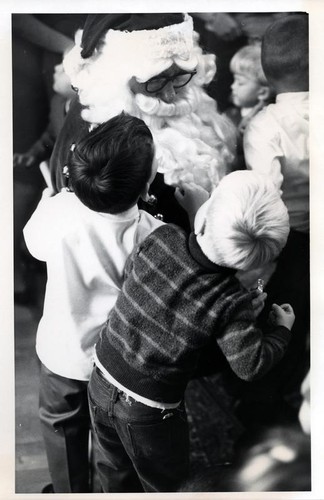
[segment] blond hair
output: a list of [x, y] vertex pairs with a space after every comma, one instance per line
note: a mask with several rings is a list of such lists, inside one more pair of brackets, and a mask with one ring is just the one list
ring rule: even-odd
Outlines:
[[262, 67], [261, 60], [261, 47], [258, 43], [254, 45], [247, 45], [243, 47], [236, 52], [232, 58], [230, 62], [230, 69], [232, 73], [239, 73], [244, 75], [256, 81], [261, 85], [265, 86], [269, 86], [268, 80], [267, 80]]
[[198, 210], [195, 221], [195, 231], [197, 235], [197, 240], [204, 254], [213, 262], [219, 265], [244, 271], [259, 267], [271, 261], [277, 257], [286, 243], [289, 231], [289, 219], [287, 209], [281, 198], [279, 190], [275, 186], [269, 177], [251, 171], [236, 171], [225, 176], [213, 192], [210, 199]]

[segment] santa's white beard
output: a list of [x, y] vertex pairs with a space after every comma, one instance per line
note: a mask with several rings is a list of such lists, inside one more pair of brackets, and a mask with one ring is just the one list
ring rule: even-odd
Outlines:
[[150, 129], [154, 139], [158, 171], [164, 174], [165, 182], [170, 185], [179, 186], [184, 182], [194, 182], [211, 192], [225, 174], [229, 172], [234, 156], [236, 137], [234, 127], [229, 120], [218, 113], [215, 101], [207, 95], [203, 88], [196, 85], [189, 85], [182, 90], [174, 103], [166, 103], [160, 99], [142, 94], [132, 94], [127, 86], [121, 85], [119, 90], [115, 89], [114, 98], [107, 100], [105, 91], [99, 92], [98, 88], [90, 87], [91, 91], [79, 96], [81, 103], [90, 107], [82, 111], [82, 115], [85, 120], [97, 124], [105, 121], [122, 111], [142, 119]]
[[235, 140], [236, 134], [233, 126], [227, 119], [219, 114], [214, 100], [210, 98], [202, 88], [195, 86], [188, 86], [182, 96], [173, 103], [166, 103], [157, 98], [138, 94], [135, 97], [136, 116], [141, 117], [149, 127], [154, 138], [158, 171], [164, 174], [165, 183], [175, 186], [180, 186], [184, 182], [193, 182], [203, 187], [210, 192], [217, 186], [220, 180], [230, 169], [230, 165], [234, 158]]

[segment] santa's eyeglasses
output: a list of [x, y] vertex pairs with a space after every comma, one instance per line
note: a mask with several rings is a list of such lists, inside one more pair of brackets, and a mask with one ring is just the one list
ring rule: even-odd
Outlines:
[[160, 91], [171, 81], [174, 88], [179, 88], [183, 87], [189, 83], [193, 77], [197, 72], [196, 70], [192, 70], [194, 71], [177, 74], [173, 76], [167, 77], [156, 77], [152, 78], [145, 83], [145, 88], [148, 93], [155, 93]]

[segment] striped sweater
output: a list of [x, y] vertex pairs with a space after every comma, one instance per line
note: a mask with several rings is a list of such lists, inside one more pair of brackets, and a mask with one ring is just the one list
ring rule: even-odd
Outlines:
[[284, 327], [277, 327], [266, 336], [256, 327], [251, 301], [253, 294], [242, 287], [234, 275], [236, 270], [220, 267], [207, 259], [200, 249], [193, 234], [188, 237], [184, 231], [174, 225], [164, 225], [153, 232], [135, 249], [126, 266], [126, 277], [123, 287], [103, 329], [96, 347], [96, 354], [103, 367], [125, 388], [151, 400], [171, 403], [181, 400], [187, 383], [194, 371], [202, 349], [214, 338], [235, 374], [246, 381], [261, 377], [282, 358], [291, 335], [289, 330]]

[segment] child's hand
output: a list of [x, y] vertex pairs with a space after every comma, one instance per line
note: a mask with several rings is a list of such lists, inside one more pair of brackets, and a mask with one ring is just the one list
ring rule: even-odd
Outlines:
[[256, 319], [264, 308], [265, 301], [267, 297], [267, 293], [263, 292], [257, 292], [257, 294], [252, 300], [252, 304], [255, 317]]
[[209, 193], [205, 189], [198, 185], [192, 182], [188, 183], [182, 183], [180, 187], [177, 187], [175, 193], [175, 197], [180, 205], [184, 208], [190, 217], [194, 217], [201, 205], [207, 201], [209, 197]]
[[269, 320], [271, 324], [279, 326], [283, 326], [291, 330], [295, 320], [295, 315], [293, 309], [290, 304], [283, 304], [280, 306], [276, 304], [272, 304], [272, 309], [269, 314]]
[[22, 154], [16, 153], [13, 156], [13, 166], [16, 167], [18, 166], [27, 167], [27, 168], [33, 166], [36, 162], [36, 157], [27, 153]]

